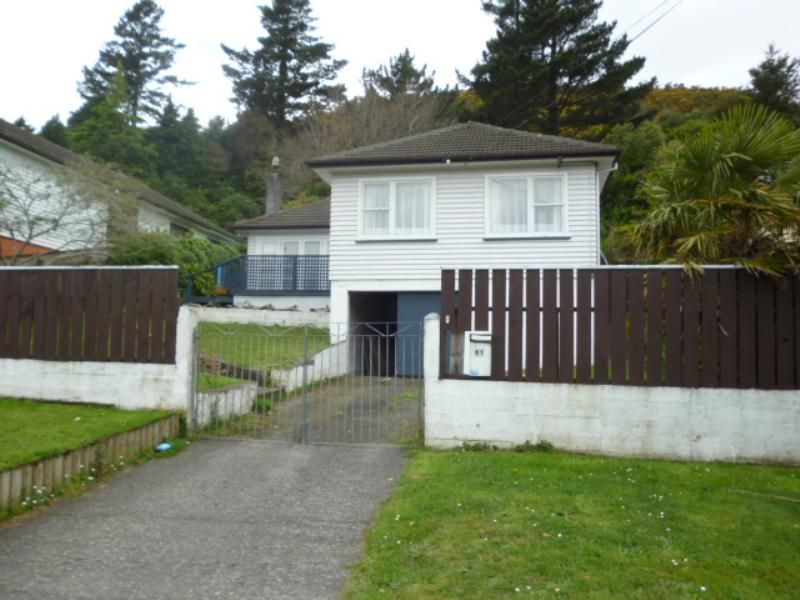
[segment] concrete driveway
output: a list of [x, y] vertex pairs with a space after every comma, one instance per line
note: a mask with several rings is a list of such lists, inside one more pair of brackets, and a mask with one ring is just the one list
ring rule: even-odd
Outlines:
[[381, 501], [388, 497], [405, 463], [403, 449], [389, 446], [305, 446], [265, 441], [216, 440], [198, 441], [178, 457], [147, 463], [107, 481], [83, 496], [59, 503], [36, 517], [0, 529], [0, 598], [72, 599], [193, 598], [335, 598], [341, 595], [348, 575], [346, 567], [360, 556], [363, 537]]

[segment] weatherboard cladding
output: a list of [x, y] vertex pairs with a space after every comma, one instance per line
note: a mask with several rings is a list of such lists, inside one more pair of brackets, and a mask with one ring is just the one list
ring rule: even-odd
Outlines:
[[459, 162], [533, 159], [542, 158], [610, 156], [619, 156], [620, 150], [614, 146], [561, 137], [508, 129], [474, 122], [468, 122], [378, 144], [360, 147], [312, 159], [306, 163], [313, 168], [344, 166], [404, 164], [444, 162], [448, 160]]
[[284, 209], [277, 213], [269, 215], [264, 215], [236, 223], [233, 227], [234, 230], [261, 230], [284, 229], [328, 229], [330, 225], [330, 198], [297, 207]]
[[[0, 118], [0, 138], [48, 160], [63, 165], [69, 163], [81, 164], [98, 167], [90, 160], [42, 137], [31, 133]], [[141, 199], [154, 206], [181, 217], [214, 233], [232, 242], [235, 238], [228, 231], [208, 221], [193, 211], [133, 179], [116, 172], [115, 175], [124, 177], [133, 184], [136, 193]]]

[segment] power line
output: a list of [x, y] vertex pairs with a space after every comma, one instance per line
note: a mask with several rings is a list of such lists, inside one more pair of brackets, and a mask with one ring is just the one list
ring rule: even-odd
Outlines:
[[651, 10], [628, 26], [627, 26], [625, 30], [621, 32], [622, 36], [639, 23], [662, 7], [667, 4], [673, 0], [664, 0]]
[[679, 0], [675, 4], [653, 21], [628, 42], [629, 44], [633, 42], [640, 37], [660, 21], [681, 4], [684, 0]]

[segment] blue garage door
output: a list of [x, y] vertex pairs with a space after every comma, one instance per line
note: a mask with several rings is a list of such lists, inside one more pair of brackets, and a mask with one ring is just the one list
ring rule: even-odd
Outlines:
[[397, 369], [397, 375], [422, 377], [422, 338], [420, 334], [422, 330], [422, 322], [428, 313], [440, 313], [441, 301], [441, 294], [437, 292], [398, 292], [397, 297], [397, 315], [398, 327], [402, 328], [404, 324], [417, 323], [418, 325], [409, 329], [409, 333], [414, 333], [405, 337], [402, 332], [398, 332]]

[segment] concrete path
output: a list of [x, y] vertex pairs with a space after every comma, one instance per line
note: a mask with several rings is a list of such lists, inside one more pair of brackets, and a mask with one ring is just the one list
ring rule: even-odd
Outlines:
[[383, 446], [306, 446], [264, 441], [219, 440], [199, 441], [175, 458], [147, 463], [113, 478], [83, 496], [63, 502], [17, 525], [0, 527], [0, 599], [12, 599], [259, 598], [335, 598], [341, 595], [348, 575], [346, 567], [360, 556], [363, 537], [381, 501], [388, 497], [405, 463], [402, 448]]

